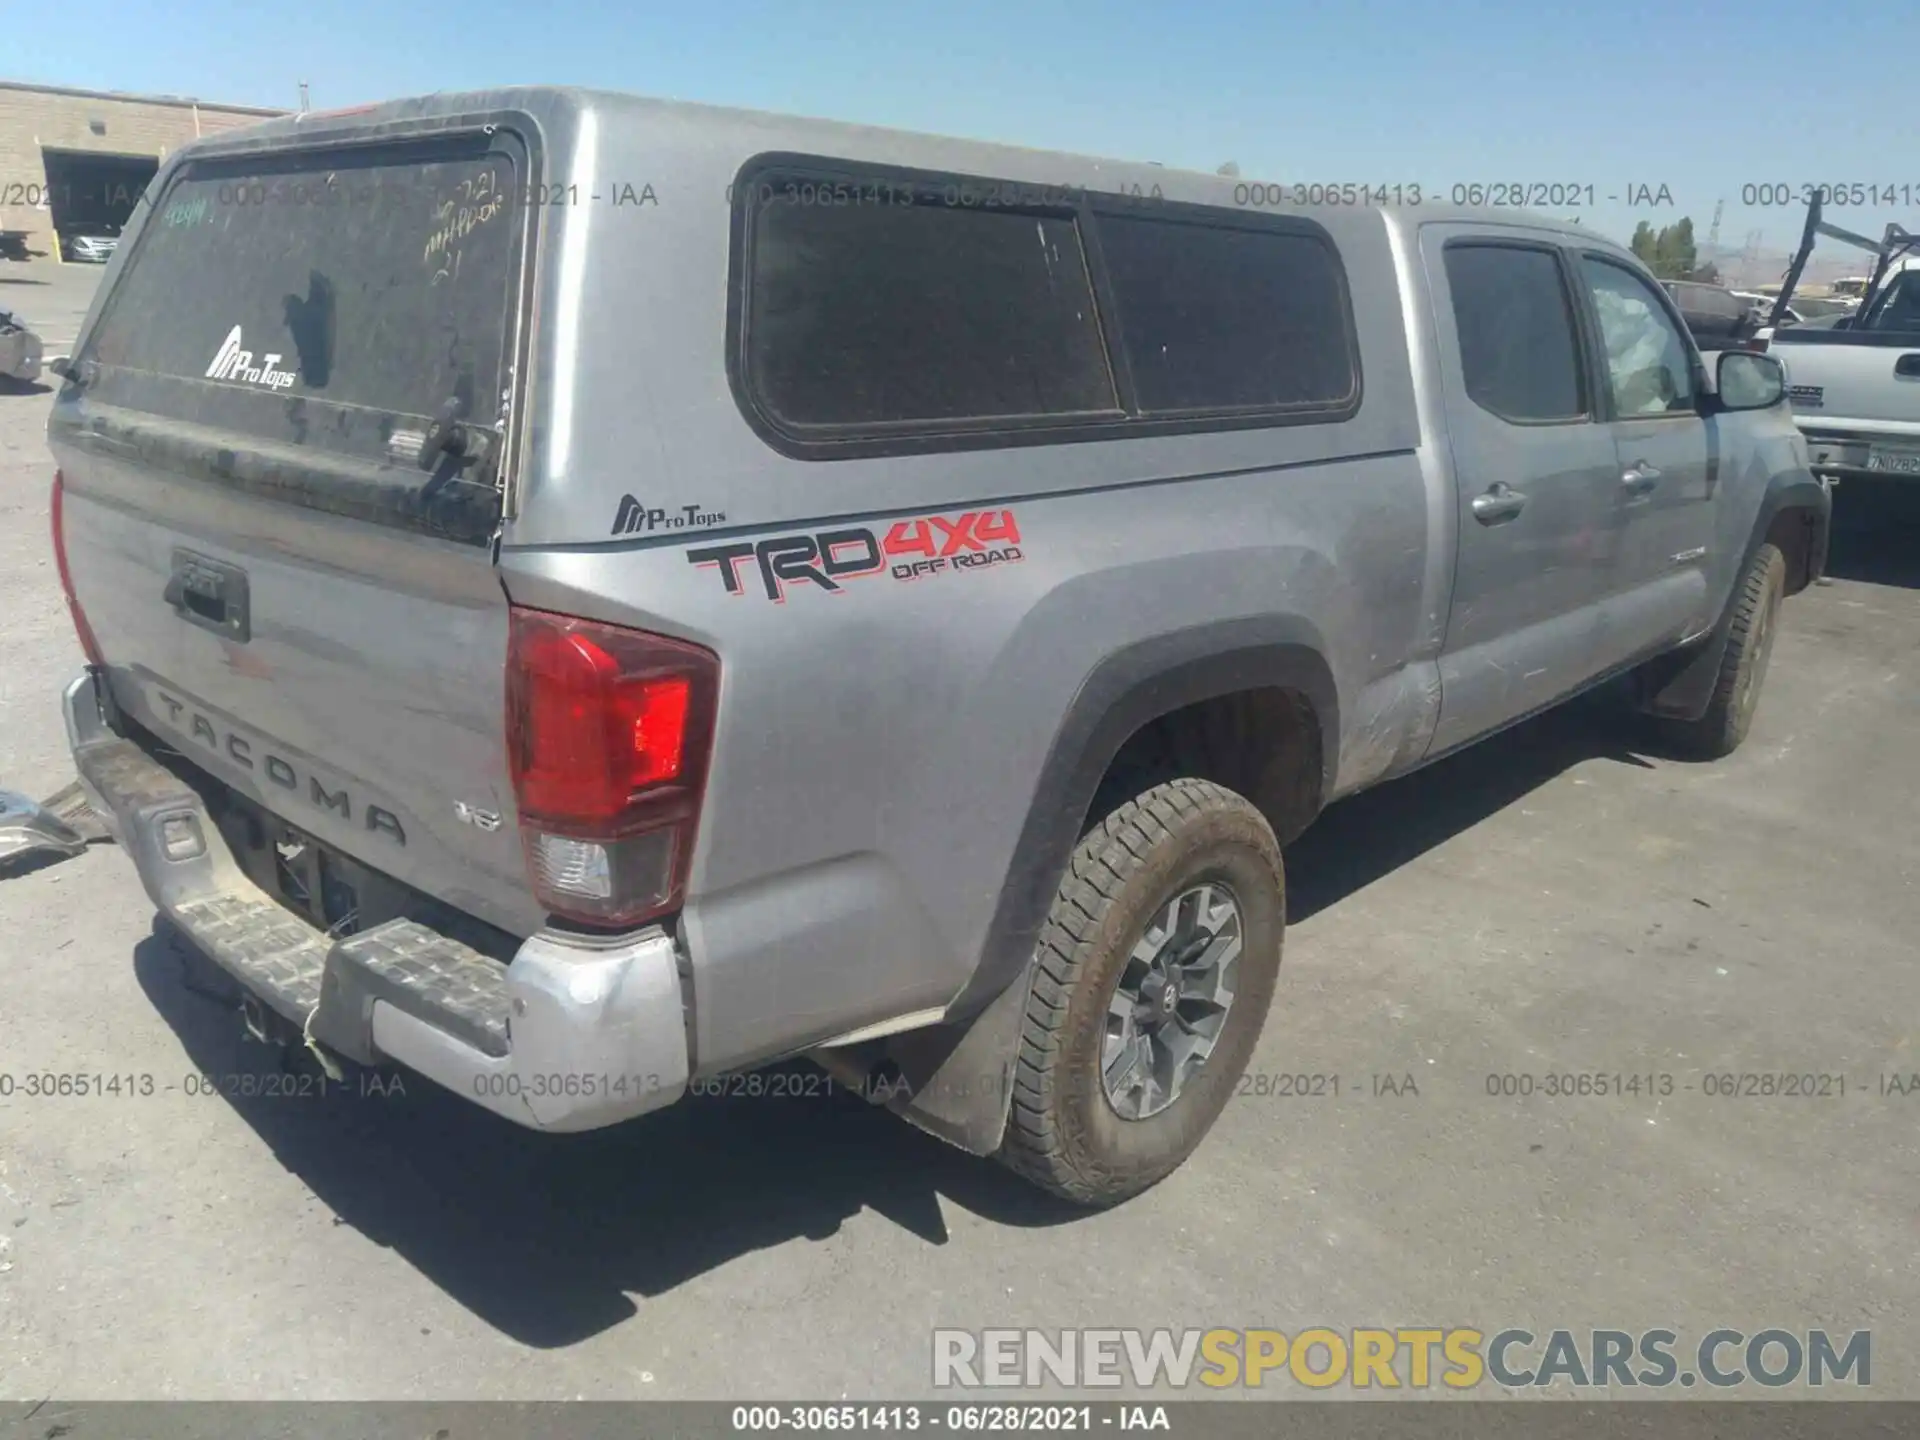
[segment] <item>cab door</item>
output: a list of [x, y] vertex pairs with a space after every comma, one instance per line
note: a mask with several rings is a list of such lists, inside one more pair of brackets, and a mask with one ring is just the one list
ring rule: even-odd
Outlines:
[[1540, 709], [1583, 684], [1606, 659], [1604, 605], [1613, 584], [1621, 532], [1615, 439], [1598, 413], [1589, 350], [1582, 337], [1575, 275], [1559, 235], [1458, 224], [1423, 226], [1421, 246], [1433, 314], [1458, 503], [1456, 575], [1441, 665], [1442, 707], [1430, 753], [1440, 753]]
[[1622, 663], [1696, 634], [1708, 627], [1708, 570], [1713, 533], [1713, 500], [1719, 481], [1719, 418], [1706, 415], [1703, 368], [1666, 291], [1621, 257], [1585, 250], [1578, 256], [1581, 301], [1589, 313], [1594, 369], [1601, 379], [1599, 408], [1614, 443], [1618, 468], [1611, 502], [1612, 522], [1623, 532], [1607, 607], [1614, 659]]

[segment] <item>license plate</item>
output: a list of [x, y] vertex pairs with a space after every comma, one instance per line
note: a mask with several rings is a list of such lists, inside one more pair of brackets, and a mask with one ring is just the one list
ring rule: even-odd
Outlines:
[[1903, 474], [1920, 475], [1920, 451], [1893, 451], [1874, 448], [1869, 451], [1866, 469], [1872, 471]]

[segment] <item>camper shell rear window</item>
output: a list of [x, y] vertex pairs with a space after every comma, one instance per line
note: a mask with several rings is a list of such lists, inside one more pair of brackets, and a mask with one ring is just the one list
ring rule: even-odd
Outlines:
[[[252, 469], [288, 478], [281, 498], [435, 528], [434, 505], [498, 510], [498, 462], [520, 285], [526, 154], [504, 131], [314, 151], [270, 151], [187, 164], [152, 201], [154, 208], [82, 353], [89, 399], [167, 421], [187, 422], [276, 458]], [[428, 447], [429, 433], [452, 443]]]

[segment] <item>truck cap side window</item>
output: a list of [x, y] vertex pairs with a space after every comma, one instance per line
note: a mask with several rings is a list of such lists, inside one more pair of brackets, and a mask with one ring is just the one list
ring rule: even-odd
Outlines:
[[1554, 423], [1586, 419], [1573, 313], [1559, 263], [1552, 250], [1507, 244], [1458, 242], [1446, 246], [1445, 262], [1466, 390], [1476, 404], [1503, 419], [1518, 423]]
[[1582, 256], [1582, 268], [1599, 319], [1615, 413], [1623, 419], [1694, 410], [1695, 405], [1691, 367], [1685, 343], [1657, 298], [1641, 278], [1620, 265], [1591, 256]]
[[1308, 233], [1102, 214], [1097, 223], [1141, 413], [1146, 415], [1340, 405], [1354, 397], [1357, 379], [1346, 331], [1344, 286], [1336, 253], [1322, 237]]
[[773, 154], [748, 162], [733, 186], [737, 230], [728, 373], [744, 415], [774, 448], [809, 459], [1347, 420], [1359, 409], [1362, 370], [1342, 257], [1325, 228], [1306, 217], [1249, 216], [1220, 207], [1154, 200], [1152, 216], [1121, 213], [1125, 198], [928, 172], [878, 170], [821, 157]]
[[783, 428], [860, 427], [1113, 413], [1118, 410], [1075, 218], [911, 202], [838, 205], [787, 198], [785, 187], [773, 187], [756, 205], [751, 254], [748, 361], [751, 387], [769, 416]]

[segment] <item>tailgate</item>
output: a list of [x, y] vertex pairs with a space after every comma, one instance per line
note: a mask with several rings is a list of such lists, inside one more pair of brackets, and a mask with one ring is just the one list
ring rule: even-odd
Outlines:
[[49, 428], [64, 480], [63, 523], [72, 583], [123, 710], [162, 741], [300, 830], [441, 900], [523, 935], [539, 925], [517, 838], [504, 738], [503, 684], [508, 608], [492, 563], [522, 290], [524, 212], [513, 204], [525, 156], [511, 135], [474, 133], [325, 150], [275, 150], [182, 165], [169, 173], [83, 339]]

